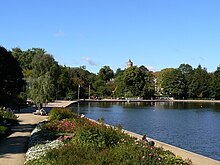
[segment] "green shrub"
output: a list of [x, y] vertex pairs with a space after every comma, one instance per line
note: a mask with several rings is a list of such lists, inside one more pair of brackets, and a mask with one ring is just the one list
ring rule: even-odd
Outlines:
[[8, 125], [9, 124], [14, 125], [18, 124], [18, 120], [17, 119], [18, 117], [16, 115], [9, 111], [3, 110], [1, 108], [0, 113], [0, 122], [6, 121]]
[[128, 138], [129, 136], [121, 132], [122, 131], [116, 128], [110, 127], [109, 127], [103, 124], [98, 124], [94, 122], [87, 120], [87, 124], [86, 121], [83, 126], [79, 127], [75, 134], [75, 140], [77, 143], [79, 142], [83, 144], [87, 144], [95, 146], [99, 148], [103, 148], [107, 147], [108, 148], [112, 147], [116, 145], [120, 142], [120, 140], [124, 138]]
[[46, 129], [57, 132], [62, 133], [71, 133], [75, 131], [77, 126], [77, 125], [76, 121], [72, 120], [67, 120], [63, 119], [65, 120], [56, 120], [49, 122], [46, 124], [45, 125], [45, 129]]
[[[101, 149], [102, 150], [97, 150], [96, 148], [89, 145], [83, 145], [80, 143], [75, 143], [77, 144], [70, 143], [58, 149], [54, 149], [48, 152], [45, 157], [43, 157], [39, 160], [35, 160], [35, 162], [44, 162], [44, 164], [58, 165], [81, 164], [101, 165], [105, 164], [128, 165], [140, 164], [141, 165], [170, 165], [174, 164], [179, 165], [189, 165], [189, 163], [180, 159], [176, 157], [172, 154], [171, 155], [167, 154], [171, 157], [167, 159], [163, 159], [160, 155], [163, 149], [157, 148], [151, 148], [141, 147], [141, 145], [137, 145], [132, 141], [125, 143], [121, 144], [114, 147]], [[35, 164], [33, 162], [29, 164]]]
[[[66, 125], [71, 125], [70, 127], [74, 129], [71, 136], [72, 140], [68, 141], [65, 145], [59, 148], [48, 151], [45, 156], [43, 156], [39, 159], [28, 162], [28, 164], [48, 164], [53, 165], [86, 164], [97, 165], [110, 164], [131, 165], [135, 164], [152, 165], [172, 164], [181, 165], [188, 165], [193, 164], [189, 161], [185, 161], [181, 158], [175, 155], [169, 151], [165, 151], [161, 148], [152, 147], [147, 144], [143, 142], [137, 141], [133, 138], [124, 133], [118, 128], [108, 127], [102, 122], [98, 124], [87, 119], [83, 118], [76, 118], [69, 120], [55, 121], [49, 122], [52, 123], [50, 130], [58, 131], [59, 129], [64, 132], [68, 133], [69, 131]], [[45, 128], [48, 129], [47, 125]]]
[[10, 128], [9, 128], [5, 126], [0, 126], [0, 137], [3, 137], [8, 136], [6, 135], [10, 132]]
[[64, 108], [54, 108], [49, 112], [48, 117], [49, 121], [55, 120], [59, 120], [71, 118], [76, 117], [77, 115], [73, 113], [70, 109]]

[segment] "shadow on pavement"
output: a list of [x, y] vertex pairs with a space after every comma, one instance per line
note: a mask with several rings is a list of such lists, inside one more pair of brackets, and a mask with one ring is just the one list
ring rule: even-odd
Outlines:
[[8, 137], [4, 139], [3, 138], [1, 142], [0, 143], [0, 158], [8, 157], [7, 156], [7, 154], [14, 154], [25, 153], [27, 149], [27, 145], [28, 137], [30, 136], [26, 135], [26, 136], [22, 136]]

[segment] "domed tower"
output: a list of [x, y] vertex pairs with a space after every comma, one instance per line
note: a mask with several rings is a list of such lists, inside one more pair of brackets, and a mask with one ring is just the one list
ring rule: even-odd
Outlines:
[[133, 66], [133, 62], [129, 59], [129, 61], [127, 63], [127, 68], [129, 68]]

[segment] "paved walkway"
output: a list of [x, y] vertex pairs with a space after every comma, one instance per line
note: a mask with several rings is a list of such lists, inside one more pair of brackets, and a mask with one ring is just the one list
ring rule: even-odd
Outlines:
[[59, 100], [54, 101], [56, 102], [48, 103], [46, 106], [47, 108], [60, 107], [60, 108], [67, 107], [73, 104], [79, 102], [77, 101], [71, 101]]
[[43, 120], [47, 118], [47, 116], [45, 116], [33, 115], [32, 113], [34, 109], [30, 108], [28, 109], [22, 109], [20, 114], [15, 114], [19, 116], [19, 123], [21, 123], [17, 126], [14, 126], [12, 129], [13, 133], [8, 137], [0, 140], [0, 165], [23, 165], [25, 160], [25, 154], [27, 150], [27, 143], [31, 132], [36, 125], [38, 123]]

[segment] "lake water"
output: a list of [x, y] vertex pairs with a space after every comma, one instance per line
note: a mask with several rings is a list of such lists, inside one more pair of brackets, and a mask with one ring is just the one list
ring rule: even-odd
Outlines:
[[74, 112], [80, 114], [82, 113], [86, 115], [86, 117], [96, 120], [100, 118], [104, 117], [105, 123], [112, 125], [116, 125], [120, 124], [125, 129], [142, 135], [145, 134], [149, 137], [175, 146], [200, 154], [220, 161], [220, 104], [216, 103], [191, 103], [163, 102], [131, 103], [94, 103], [89, 103], [77, 104], [72, 106]]

